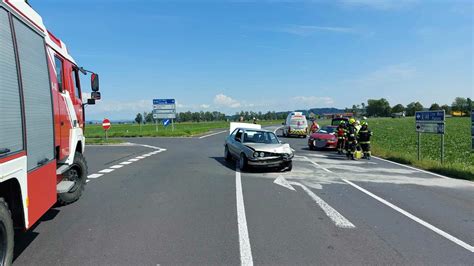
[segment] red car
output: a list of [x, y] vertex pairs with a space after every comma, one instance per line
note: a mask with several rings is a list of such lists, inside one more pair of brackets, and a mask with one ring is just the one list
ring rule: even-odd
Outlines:
[[311, 150], [322, 149], [336, 149], [338, 140], [336, 135], [335, 134], [337, 130], [337, 126], [325, 126], [320, 129], [320, 130], [316, 132], [311, 134], [309, 139], [308, 141], [308, 145]]

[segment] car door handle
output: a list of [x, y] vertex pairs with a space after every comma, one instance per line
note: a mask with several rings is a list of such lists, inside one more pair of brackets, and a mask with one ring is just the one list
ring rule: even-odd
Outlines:
[[0, 154], [5, 154], [10, 152], [11, 150], [7, 148], [0, 148]]
[[39, 161], [38, 161], [37, 165], [45, 165], [49, 160], [46, 158], [43, 159]]

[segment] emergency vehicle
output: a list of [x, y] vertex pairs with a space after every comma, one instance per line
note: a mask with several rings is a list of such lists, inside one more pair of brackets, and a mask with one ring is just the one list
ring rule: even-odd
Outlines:
[[302, 112], [290, 112], [287, 117], [287, 118], [283, 124], [283, 136], [287, 137], [292, 136], [306, 137], [308, 132], [308, 124], [305, 114], [304, 116]]
[[[2, 266], [11, 264], [13, 256], [14, 229], [26, 230], [30, 228], [55, 204], [65, 205], [76, 201], [82, 194], [87, 179], [87, 164], [83, 155], [85, 146], [84, 129], [85, 120], [84, 105], [94, 104], [96, 99], [100, 99], [98, 75], [78, 67], [74, 60], [70, 55], [65, 44], [46, 29], [39, 14], [34, 11], [27, 2], [20, 0], [0, 0], [0, 262]], [[91, 73], [92, 96], [83, 103], [80, 79], [80, 74]]]

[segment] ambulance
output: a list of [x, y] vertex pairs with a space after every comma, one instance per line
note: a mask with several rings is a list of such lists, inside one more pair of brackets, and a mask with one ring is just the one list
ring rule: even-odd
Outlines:
[[304, 116], [302, 112], [290, 112], [287, 117], [285, 121], [282, 125], [283, 125], [283, 136], [288, 137], [293, 136], [306, 138], [308, 130], [308, 124], [305, 114]]

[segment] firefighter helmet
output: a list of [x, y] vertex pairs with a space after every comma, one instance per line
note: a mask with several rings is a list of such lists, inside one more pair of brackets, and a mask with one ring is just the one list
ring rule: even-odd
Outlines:
[[353, 118], [351, 118], [350, 120], [349, 118], [349, 123], [352, 124], [353, 124], [357, 121]]

